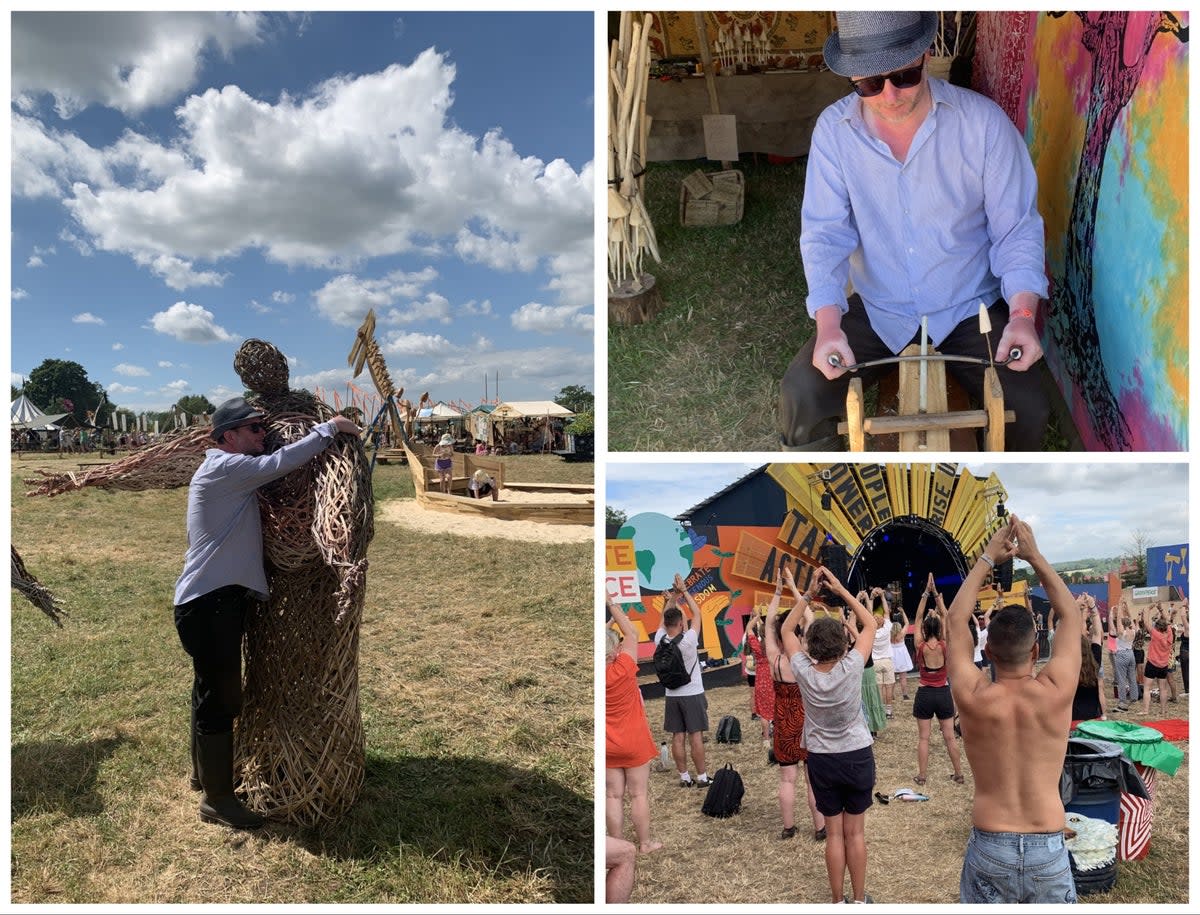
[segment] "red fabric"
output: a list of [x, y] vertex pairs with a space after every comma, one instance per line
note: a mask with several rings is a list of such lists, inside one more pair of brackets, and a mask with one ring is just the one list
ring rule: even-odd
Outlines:
[[807, 759], [807, 751], [803, 746], [803, 734], [805, 711], [802, 696], [797, 683], [782, 681], [773, 681], [775, 710], [774, 715], [774, 732], [773, 747], [777, 761], [782, 765], [788, 765]]
[[1160, 731], [1168, 741], [1187, 741], [1189, 732], [1188, 720], [1178, 719], [1167, 719], [1165, 720], [1141, 721], [1140, 724]]
[[945, 643], [941, 642], [943, 661], [941, 667], [931, 670], [925, 666], [924, 657], [925, 642], [917, 647], [917, 665], [919, 672], [919, 682], [921, 686], [938, 687], [946, 686], [948, 679], [948, 673], [944, 658], [945, 652]]
[[747, 634], [747, 643], [755, 660], [756, 678], [754, 689], [754, 711], [763, 720], [770, 721], [774, 718], [775, 692], [764, 648], [759, 638], [751, 632]]
[[1143, 799], [1123, 792], [1120, 797], [1118, 832], [1119, 836], [1118, 849], [1118, 858], [1123, 861], [1143, 859], [1149, 852], [1153, 818], [1154, 798], [1156, 789], [1157, 775], [1155, 769], [1135, 763], [1136, 768], [1151, 798]]
[[606, 768], [635, 768], [648, 762], [658, 754], [645, 712], [643, 700], [637, 682], [637, 664], [622, 650], [613, 662], [608, 665], [606, 672]]

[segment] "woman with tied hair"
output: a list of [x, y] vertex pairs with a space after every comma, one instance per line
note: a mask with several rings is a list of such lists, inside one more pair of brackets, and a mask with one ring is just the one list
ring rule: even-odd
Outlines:
[[[791, 658], [803, 647], [798, 629], [802, 596], [796, 588], [790, 567], [782, 563], [782, 572], [777, 572], [775, 592], [767, 608], [765, 654], [774, 689], [774, 724], [773, 753], [779, 768], [778, 796], [783, 826], [780, 839], [791, 839], [797, 832], [794, 815], [797, 770], [804, 772], [807, 800], [814, 827], [814, 840], [819, 841], [826, 839], [825, 819], [818, 809], [806, 769], [807, 750], [804, 741], [805, 709], [802, 696], [791, 667]], [[785, 617], [778, 616], [782, 585], [785, 581], [795, 598], [795, 603]]]
[[1086, 632], [1081, 637], [1081, 665], [1078, 684], [1072, 703], [1072, 721], [1093, 720], [1107, 720], [1103, 683], [1094, 654], [1091, 634]]
[[651, 839], [648, 789], [650, 761], [659, 754], [651, 733], [637, 679], [637, 633], [624, 611], [607, 595], [606, 602], [610, 615], [620, 630], [620, 635], [610, 627], [606, 629], [606, 831], [608, 836], [623, 839], [624, 802], [627, 796], [640, 853], [648, 853], [661, 848], [662, 844]]
[[1122, 712], [1129, 711], [1130, 703], [1138, 700], [1137, 666], [1133, 647], [1137, 631], [1137, 627], [1130, 615], [1126, 601], [1122, 598], [1117, 610], [1110, 614], [1109, 626], [1110, 636], [1115, 641], [1114, 662], [1113, 666], [1118, 690], [1118, 699], [1117, 710]]
[[1151, 623], [1149, 604], [1142, 611], [1143, 623], [1149, 631], [1149, 645], [1146, 651], [1144, 674], [1145, 686], [1144, 690], [1143, 717], [1150, 715], [1151, 693], [1156, 680], [1159, 684], [1159, 701], [1162, 714], [1165, 718], [1167, 700], [1169, 671], [1174, 639], [1174, 634], [1166, 618], [1160, 615]]
[[[964, 784], [960, 754], [953, 729], [954, 703], [948, 683], [946, 661], [946, 645], [943, 635], [946, 610], [942, 596], [936, 589], [933, 574], [930, 572], [926, 588], [919, 602], [915, 624], [916, 662], [919, 673], [919, 684], [913, 706], [913, 714], [918, 724], [918, 773], [913, 780], [919, 787], [926, 784], [932, 718], [936, 716], [954, 772], [951, 778], [957, 784]], [[935, 597], [937, 607], [926, 616], [926, 604], [930, 596]]]
[[[869, 610], [824, 566], [812, 575], [808, 589], [801, 595], [806, 645], [791, 657], [792, 672], [799, 684], [806, 711], [804, 735], [808, 753], [808, 773], [819, 811], [825, 818], [827, 836], [825, 860], [832, 901], [873, 902], [865, 892], [866, 866], [865, 813], [871, 804], [876, 772], [872, 748], [873, 741], [862, 713], [862, 673], [874, 643], [875, 621]], [[828, 608], [812, 599], [822, 582], [850, 608], [862, 628], [855, 630], [838, 612], [831, 616]], [[847, 900], [843, 894], [845, 874], [848, 870], [854, 899]], [[852, 649], [847, 650], [847, 636], [853, 639]]]
[[771, 726], [774, 715], [775, 694], [772, 680], [766, 676], [758, 675], [758, 671], [767, 669], [768, 665], [762, 637], [763, 621], [756, 611], [745, 638], [747, 649], [750, 651], [756, 673], [753, 696], [753, 709], [760, 722], [764, 748], [771, 748]]

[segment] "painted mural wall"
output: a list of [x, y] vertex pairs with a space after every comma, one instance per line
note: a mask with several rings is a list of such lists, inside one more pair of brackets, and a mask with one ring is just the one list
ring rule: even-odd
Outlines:
[[[980, 479], [955, 463], [921, 464], [837, 464], [781, 463], [766, 466], [766, 474], [777, 485], [775, 497], [753, 512], [736, 512], [742, 523], [694, 523], [687, 528], [668, 516], [650, 512], [633, 515], [606, 544], [607, 591], [623, 604], [639, 636], [639, 657], [653, 656], [652, 638], [661, 623], [665, 591], [678, 573], [701, 611], [700, 645], [708, 662], [719, 662], [738, 657], [747, 619], [771, 600], [777, 568], [784, 557], [794, 561], [797, 586], [805, 588], [826, 544], [837, 545], [853, 556], [874, 531], [896, 519], [917, 516], [944, 531], [971, 565], [1001, 521], [997, 508], [1008, 495], [995, 473]], [[785, 612], [793, 603], [789, 595], [779, 604]], [[738, 489], [725, 497], [738, 500]]]
[[1000, 12], [979, 14], [973, 86], [998, 101], [1025, 135], [1039, 178], [1039, 209], [1046, 223], [1050, 305], [1041, 317], [1047, 362], [1064, 396], [1086, 447], [1095, 450], [1185, 450], [1188, 438], [1188, 12]]
[[1185, 596], [1189, 595], [1189, 548], [1187, 543], [1148, 548], [1146, 552], [1146, 586], [1169, 586], [1177, 589]]

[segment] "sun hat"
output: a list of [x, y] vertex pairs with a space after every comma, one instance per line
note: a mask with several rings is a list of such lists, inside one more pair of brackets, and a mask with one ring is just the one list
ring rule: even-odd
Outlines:
[[930, 48], [938, 27], [938, 18], [936, 12], [879, 11], [837, 12], [838, 29], [827, 38], [824, 47], [825, 62], [831, 71], [843, 76], [868, 76], [892, 72], [910, 63]]
[[213, 422], [211, 437], [215, 440], [219, 440], [222, 434], [250, 420], [265, 418], [266, 414], [250, 406], [243, 397], [235, 397], [224, 402], [213, 412]]
[[442, 445], [448, 445], [453, 444], [454, 438], [449, 434], [444, 434], [441, 436], [440, 443]]

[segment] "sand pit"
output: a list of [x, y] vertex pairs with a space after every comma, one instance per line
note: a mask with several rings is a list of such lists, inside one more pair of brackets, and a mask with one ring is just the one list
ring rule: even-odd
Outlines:
[[[425, 509], [413, 499], [398, 499], [380, 503], [377, 507], [377, 518], [412, 529], [439, 534], [455, 534], [466, 537], [493, 537], [529, 542], [552, 543], [576, 543], [592, 541], [594, 535], [593, 524], [556, 524], [522, 520], [505, 520], [482, 517], [472, 514]], [[578, 502], [585, 505], [590, 495], [535, 492], [524, 492], [505, 489], [500, 502], [524, 504], [531, 503]]]

